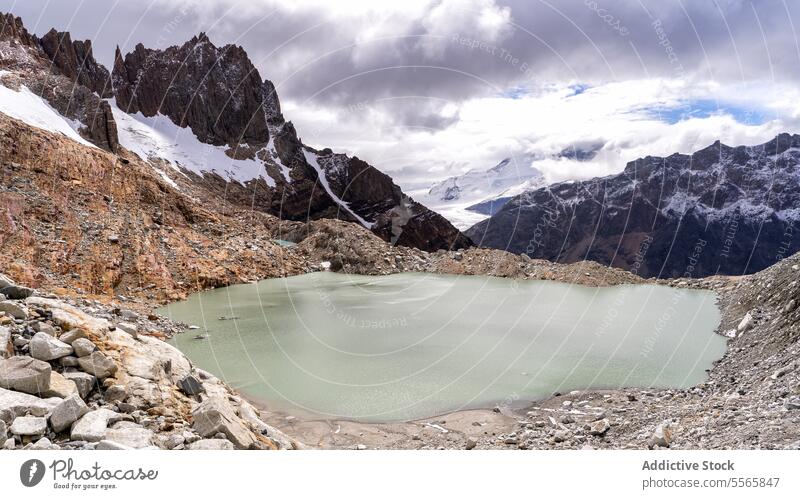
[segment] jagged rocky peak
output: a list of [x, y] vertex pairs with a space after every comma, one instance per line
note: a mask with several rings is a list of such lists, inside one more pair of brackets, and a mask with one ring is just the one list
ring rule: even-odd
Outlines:
[[22, 19], [9, 13], [0, 13], [0, 41], [4, 41], [14, 43], [19, 43], [33, 47], [37, 47], [38, 43], [36, 37], [28, 32], [23, 23]]
[[110, 75], [107, 69], [96, 61], [93, 55], [91, 41], [72, 41], [70, 32], [60, 32], [52, 29], [40, 39], [40, 43], [42, 48], [52, 62], [64, 75], [85, 86], [104, 98], [114, 97], [110, 81]]
[[120, 108], [130, 113], [140, 113], [149, 117], [161, 113], [180, 126], [189, 126], [200, 141], [216, 145], [265, 144], [269, 137], [267, 122], [269, 111], [281, 114], [272, 84], [268, 89], [243, 48], [237, 45], [215, 46], [203, 32], [180, 46], [173, 46], [163, 50], [149, 49], [139, 43], [131, 53], [124, 56], [117, 50], [112, 76], [115, 94]]

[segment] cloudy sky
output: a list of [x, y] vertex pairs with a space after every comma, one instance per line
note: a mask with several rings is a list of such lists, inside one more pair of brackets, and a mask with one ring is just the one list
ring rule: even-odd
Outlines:
[[[800, 121], [800, 45], [795, 28], [800, 29], [800, 5], [790, 0], [408, 0], [385, 2], [370, 0], [190, 0], [0, 0], [0, 9], [22, 16], [29, 29], [40, 35], [53, 27], [94, 41], [96, 56], [110, 68], [116, 44], [126, 51], [139, 42], [154, 48], [178, 44], [205, 30], [216, 45], [242, 44], [263, 76], [276, 84], [287, 118], [295, 122], [302, 139], [309, 144], [355, 154], [392, 175], [404, 188], [413, 189], [472, 168], [487, 169], [507, 156], [534, 162], [552, 181], [601, 175], [623, 170], [625, 162], [641, 156], [689, 152], [719, 140], [733, 145], [761, 143], [781, 131], [797, 132]], [[600, 147], [599, 153], [590, 163], [558, 158], [557, 152], [572, 145]]]

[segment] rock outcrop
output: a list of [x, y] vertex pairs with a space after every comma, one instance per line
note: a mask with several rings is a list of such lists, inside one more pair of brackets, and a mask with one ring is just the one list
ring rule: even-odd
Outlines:
[[268, 90], [242, 47], [234, 45], [217, 47], [202, 33], [180, 46], [175, 46], [162, 50], [147, 49], [139, 43], [133, 51], [125, 56], [117, 49], [113, 71], [114, 93], [120, 108], [130, 113], [141, 113], [146, 116], [165, 115], [181, 127], [189, 127], [200, 141], [217, 145], [266, 144], [269, 138], [263, 103]]
[[103, 98], [113, 97], [110, 75], [107, 69], [96, 61], [93, 55], [91, 41], [72, 41], [70, 32], [58, 32], [53, 28], [41, 38], [40, 45], [54, 65], [63, 75], [88, 88]]

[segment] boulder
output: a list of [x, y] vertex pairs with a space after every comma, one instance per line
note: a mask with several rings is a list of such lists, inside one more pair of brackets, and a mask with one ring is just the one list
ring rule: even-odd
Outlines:
[[237, 418], [231, 405], [226, 401], [219, 398], [209, 398], [192, 411], [194, 430], [203, 437], [209, 437], [222, 432], [238, 449], [246, 449], [257, 441], [250, 430]]
[[48, 363], [28, 357], [20, 356], [15, 356], [7, 359], [0, 360], [0, 388], [15, 390], [31, 394], [37, 394], [45, 392], [49, 389], [51, 372], [51, 368]]
[[154, 437], [153, 431], [131, 423], [125, 423], [123, 422], [116, 425], [112, 428], [106, 430], [104, 440], [111, 441], [129, 448], [138, 449], [154, 447], [153, 441]]
[[203, 387], [202, 383], [198, 378], [193, 375], [188, 375], [183, 378], [179, 380], [178, 385], [182, 392], [190, 396], [197, 395], [205, 391]]
[[104, 397], [107, 402], [112, 403], [116, 402], [123, 401], [127, 395], [127, 390], [125, 386], [121, 385], [115, 384], [110, 386], [105, 390]]
[[85, 357], [90, 355], [97, 349], [94, 343], [89, 340], [85, 338], [78, 338], [73, 341], [71, 345], [74, 350], [75, 355], [78, 357]]
[[126, 322], [121, 322], [116, 324], [116, 327], [120, 330], [130, 335], [134, 338], [138, 338], [138, 325]]
[[736, 330], [740, 333], [743, 333], [752, 328], [754, 320], [753, 316], [748, 312], [742, 319], [738, 325]]
[[223, 439], [202, 439], [196, 441], [189, 445], [188, 450], [235, 450], [234, 444], [227, 440]]
[[70, 396], [80, 394], [74, 381], [66, 378], [59, 373], [54, 371], [55, 372], [51, 372], [49, 389], [41, 394], [44, 397], [53, 397], [66, 398]]
[[73, 344], [76, 339], [86, 338], [86, 333], [81, 329], [76, 328], [68, 331], [63, 334], [59, 337], [59, 340], [65, 343], [69, 344]]
[[568, 441], [571, 435], [569, 431], [567, 430], [559, 430], [554, 433], [553, 437], [553, 441], [557, 443], [562, 442]]
[[7, 298], [15, 300], [22, 300], [27, 298], [33, 295], [34, 291], [33, 289], [13, 284], [11, 285], [0, 288], [0, 293], [6, 296]]
[[45, 333], [39, 333], [35, 334], [31, 340], [29, 346], [30, 350], [30, 354], [33, 358], [45, 361], [55, 360], [69, 355], [73, 353], [73, 349], [70, 345], [59, 340]]
[[0, 311], [16, 319], [27, 319], [28, 315], [27, 309], [21, 305], [10, 301], [0, 301]]
[[651, 448], [658, 447], [669, 447], [673, 439], [671, 425], [667, 422], [663, 422], [657, 426], [653, 433], [648, 440], [648, 444]]
[[59, 358], [59, 363], [64, 367], [78, 367], [79, 365], [78, 361], [78, 357], [74, 356], [67, 356], [60, 359]]
[[591, 435], [599, 436], [604, 435], [608, 431], [610, 427], [610, 422], [606, 419], [601, 419], [590, 424], [589, 431]]
[[47, 429], [47, 420], [45, 417], [29, 416], [16, 417], [10, 428], [10, 432], [15, 435], [22, 436], [43, 436]]
[[32, 395], [15, 391], [0, 388], [0, 413], [8, 412], [16, 416], [20, 416], [28, 414], [36, 416], [44, 416], [52, 411], [63, 400], [56, 398], [47, 398], [43, 399]]
[[116, 373], [118, 369], [116, 363], [101, 352], [95, 350], [91, 355], [77, 359], [82, 370], [100, 379], [104, 379]]
[[97, 384], [97, 378], [90, 374], [82, 372], [67, 372], [63, 374], [65, 378], [74, 382], [77, 388], [80, 397], [85, 399], [92, 390]]
[[125, 416], [105, 408], [101, 408], [85, 414], [73, 424], [71, 431], [71, 440], [81, 440], [89, 442], [98, 442], [104, 438], [107, 429], [109, 425], [125, 418]]
[[47, 323], [37, 322], [31, 327], [37, 332], [42, 332], [47, 334], [51, 336], [56, 336], [56, 329], [51, 325]]
[[65, 399], [54, 408], [50, 416], [50, 424], [55, 432], [59, 433], [67, 429], [76, 421], [89, 412], [89, 409], [82, 399], [76, 394]]

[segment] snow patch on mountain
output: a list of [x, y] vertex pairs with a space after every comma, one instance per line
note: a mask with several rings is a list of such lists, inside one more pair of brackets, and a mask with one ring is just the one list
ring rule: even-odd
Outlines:
[[225, 178], [243, 183], [256, 179], [261, 178], [271, 187], [275, 187], [275, 181], [267, 173], [262, 161], [258, 159], [233, 159], [226, 154], [226, 147], [206, 144], [197, 139], [190, 128], [182, 128], [172, 122], [169, 117], [158, 115], [148, 118], [140, 113], [128, 114], [119, 108], [114, 99], [109, 100], [118, 129], [119, 139], [122, 146], [138, 155], [145, 160], [164, 159], [177, 171], [184, 168], [200, 175], [209, 172], [214, 172]]
[[309, 165], [317, 171], [318, 176], [320, 183], [328, 195], [340, 206], [362, 224], [365, 228], [370, 229], [374, 226], [374, 223], [369, 222], [360, 216], [351, 209], [348, 203], [342, 200], [331, 188], [327, 178], [325, 169], [319, 164], [319, 156], [316, 154], [305, 149], [302, 150], [306, 161]]
[[447, 178], [432, 185], [427, 192], [415, 192], [415, 198], [444, 216], [459, 229], [465, 229], [487, 218], [490, 215], [471, 210], [474, 205], [517, 195], [527, 190], [535, 189], [546, 185], [545, 176], [526, 159], [522, 160], [507, 158], [488, 170], [472, 169], [462, 175]]
[[41, 97], [30, 91], [27, 87], [23, 86], [17, 91], [0, 84], [0, 112], [33, 126], [50, 132], [59, 133], [75, 141], [92, 148], [96, 147], [78, 134], [77, 130], [81, 124], [62, 116]]

